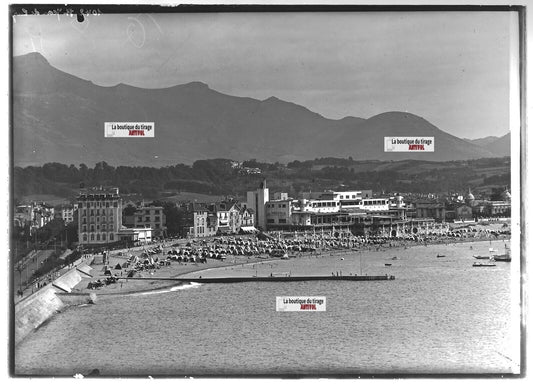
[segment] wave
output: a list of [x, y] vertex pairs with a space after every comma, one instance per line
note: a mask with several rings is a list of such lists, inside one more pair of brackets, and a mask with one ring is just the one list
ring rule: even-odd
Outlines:
[[202, 285], [201, 283], [191, 282], [192, 283], [181, 284], [167, 288], [158, 290], [153, 290], [142, 292], [130, 294], [132, 296], [139, 296], [157, 294], [161, 294], [173, 292], [181, 290], [185, 290], [192, 289], [198, 287]]

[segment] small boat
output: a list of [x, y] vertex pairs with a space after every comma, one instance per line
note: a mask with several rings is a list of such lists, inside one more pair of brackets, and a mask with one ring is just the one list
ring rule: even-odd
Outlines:
[[446, 256], [444, 255], [437, 254], [437, 258], [441, 258]]
[[492, 262], [474, 262], [473, 265], [473, 267], [492, 267], [496, 266], [496, 264]]
[[476, 255], [472, 256], [477, 259], [484, 259], [482, 260], [486, 259], [488, 259], [491, 257], [487, 256]]
[[385, 266], [390, 266], [393, 264], [389, 263], [385, 263]]
[[502, 255], [496, 255], [493, 257], [494, 261], [505, 262], [510, 262], [511, 260], [511, 258], [509, 254], [504, 254]]

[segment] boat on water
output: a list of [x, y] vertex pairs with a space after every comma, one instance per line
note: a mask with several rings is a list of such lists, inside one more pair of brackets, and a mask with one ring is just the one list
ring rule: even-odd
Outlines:
[[473, 267], [493, 267], [497, 265], [494, 262], [490, 261], [488, 262], [475, 262], [473, 263]]
[[509, 254], [503, 254], [501, 255], [496, 255], [493, 257], [494, 261], [503, 262], [510, 262], [511, 260], [511, 258]]
[[505, 254], [497, 255], [494, 256], [494, 260], [496, 261], [503, 262], [511, 262], [510, 248], [509, 248], [507, 244], [505, 244], [505, 250], [506, 250]]
[[437, 254], [437, 258], [442, 258], [446, 256], [444, 255]]
[[474, 255], [473, 257], [476, 259], [485, 260], [485, 259], [487, 260], [491, 258], [488, 256]]
[[390, 263], [385, 263], [385, 266], [392, 266], [392, 264]]

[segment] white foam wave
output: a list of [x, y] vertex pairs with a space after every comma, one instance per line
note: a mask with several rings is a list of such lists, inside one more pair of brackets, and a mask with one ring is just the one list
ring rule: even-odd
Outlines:
[[203, 285], [200, 283], [194, 282], [190, 282], [190, 283], [182, 285], [172, 287], [171, 289], [170, 287], [170, 291], [174, 291], [183, 290], [194, 288]]
[[156, 290], [143, 292], [132, 294], [132, 296], [151, 295], [157, 294], [161, 294], [173, 292], [180, 290], [185, 290], [195, 288], [200, 286], [203, 284], [199, 283], [192, 282], [190, 283], [177, 285], [166, 289], [160, 290]]

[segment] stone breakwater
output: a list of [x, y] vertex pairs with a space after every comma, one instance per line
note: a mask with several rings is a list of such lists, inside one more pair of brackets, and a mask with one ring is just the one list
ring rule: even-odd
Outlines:
[[15, 345], [53, 316], [67, 306], [82, 304], [94, 301], [90, 294], [78, 295], [80, 294], [70, 294], [72, 288], [78, 284], [84, 278], [90, 275], [91, 268], [85, 265], [81, 265], [71, 269], [60, 277], [52, 282], [48, 285], [37, 292], [29, 296], [15, 305], [14, 323]]

